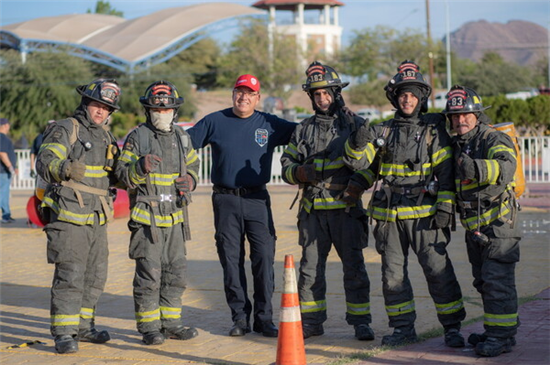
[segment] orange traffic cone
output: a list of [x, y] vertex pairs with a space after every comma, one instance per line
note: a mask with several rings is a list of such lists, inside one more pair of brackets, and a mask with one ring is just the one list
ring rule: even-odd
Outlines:
[[306, 365], [306, 360], [299, 302], [297, 290], [297, 285], [293, 255], [286, 255], [284, 266], [284, 284], [281, 302], [279, 329], [277, 352], [276, 365]]

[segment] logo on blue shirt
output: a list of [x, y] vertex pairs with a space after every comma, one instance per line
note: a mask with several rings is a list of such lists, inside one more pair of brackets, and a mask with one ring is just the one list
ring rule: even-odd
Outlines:
[[262, 129], [258, 128], [255, 132], [255, 141], [258, 143], [260, 147], [262, 147], [267, 144], [268, 140], [268, 132], [266, 129]]

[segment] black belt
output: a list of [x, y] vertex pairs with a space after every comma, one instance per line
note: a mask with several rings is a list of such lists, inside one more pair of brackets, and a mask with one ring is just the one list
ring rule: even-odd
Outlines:
[[229, 188], [226, 188], [218, 185], [214, 185], [212, 190], [216, 193], [223, 194], [228, 194], [238, 196], [245, 196], [254, 193], [262, 191], [266, 189], [265, 185], [254, 187]]
[[404, 195], [418, 195], [426, 190], [427, 189], [423, 186], [411, 187], [403, 187], [389, 186], [389, 188], [392, 192]]

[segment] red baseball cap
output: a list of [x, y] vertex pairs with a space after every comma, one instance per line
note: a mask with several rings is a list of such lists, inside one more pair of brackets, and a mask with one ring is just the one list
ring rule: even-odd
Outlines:
[[258, 79], [254, 76], [249, 74], [239, 76], [234, 86], [234, 88], [243, 87], [247, 87], [251, 89], [252, 91], [259, 92], [260, 90], [260, 83]]

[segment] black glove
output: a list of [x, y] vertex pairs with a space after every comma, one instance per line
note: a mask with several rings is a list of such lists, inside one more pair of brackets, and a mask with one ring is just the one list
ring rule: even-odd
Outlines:
[[86, 165], [78, 160], [73, 160], [75, 161], [69, 161], [65, 164], [64, 165], [65, 170], [64, 173], [65, 180], [69, 180], [71, 179], [78, 182], [82, 181], [84, 179], [86, 170]]
[[459, 165], [463, 181], [464, 180], [468, 180], [477, 179], [477, 172], [476, 165], [474, 161], [470, 156], [463, 152], [459, 158], [458, 161], [458, 165]]
[[316, 179], [315, 165], [313, 164], [304, 164], [306, 165], [301, 165], [297, 167], [296, 166], [295, 175], [298, 181], [305, 183], [314, 182]]
[[368, 123], [365, 123], [355, 131], [351, 138], [351, 141], [353, 145], [354, 149], [364, 149], [372, 138], [371, 137]]
[[34, 179], [35, 177], [36, 179], [37, 174], [36, 176], [36, 171], [33, 169], [31, 169], [30, 173], [30, 177]]
[[147, 154], [149, 155], [142, 156], [138, 161], [138, 165], [141, 171], [140, 175], [143, 176], [148, 174], [156, 170], [162, 160], [159, 156], [151, 154]]
[[347, 205], [352, 205], [357, 203], [361, 198], [364, 191], [364, 188], [359, 184], [353, 181], [349, 181], [348, 185], [342, 196], [342, 200], [346, 202]]
[[441, 229], [442, 228], [448, 227], [451, 223], [452, 218], [452, 214], [444, 211], [442, 210], [437, 210], [435, 215], [434, 218], [434, 222], [435, 228]]
[[187, 193], [195, 189], [195, 183], [193, 177], [189, 174], [185, 174], [187, 175], [176, 178], [174, 182], [177, 190], [181, 193]]

